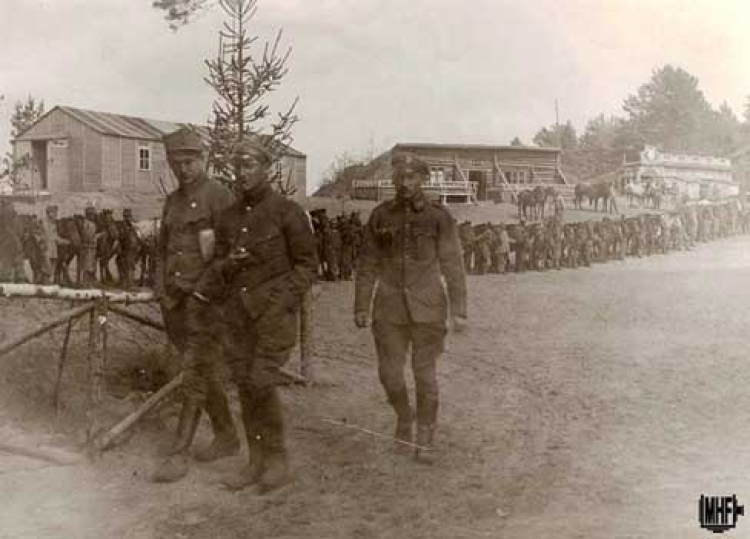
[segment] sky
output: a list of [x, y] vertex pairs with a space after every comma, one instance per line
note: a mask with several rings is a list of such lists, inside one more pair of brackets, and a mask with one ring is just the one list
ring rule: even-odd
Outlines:
[[[418, 0], [261, 0], [252, 28], [262, 41], [270, 39], [282, 28], [284, 45], [292, 47], [288, 75], [268, 102], [278, 111], [299, 96], [299, 122], [295, 128], [293, 146], [308, 155], [308, 192], [313, 190], [336, 156], [378, 153], [399, 142], [506, 144], [516, 135], [528, 144], [540, 127], [554, 123], [556, 99], [561, 122], [571, 120], [580, 133], [588, 120], [600, 114], [622, 114], [622, 102], [664, 64], [678, 65], [697, 77], [708, 100], [716, 106], [725, 100], [739, 117], [750, 94], [750, 2], [744, 0]], [[160, 11], [151, 8], [152, 0], [1, 0], [0, 5], [0, 96], [0, 151], [7, 151], [13, 104], [29, 95], [44, 99], [48, 109], [60, 105], [180, 122], [206, 123], [214, 96], [203, 78], [208, 74], [203, 60], [215, 57], [223, 15], [219, 8], [208, 11], [177, 31], [170, 30]]]

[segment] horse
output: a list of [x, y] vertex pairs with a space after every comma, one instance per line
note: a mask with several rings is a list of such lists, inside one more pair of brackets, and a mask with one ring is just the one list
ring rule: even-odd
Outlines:
[[32, 272], [32, 282], [35, 284], [48, 284], [52, 272], [46, 254], [46, 245], [41, 223], [35, 216], [31, 215], [19, 215], [20, 236], [23, 254], [23, 258], [29, 261]]
[[60, 237], [67, 240], [69, 244], [58, 244], [58, 257], [54, 271], [53, 281], [57, 284], [70, 286], [72, 283], [69, 272], [69, 266], [73, 259], [78, 257], [81, 245], [81, 240], [74, 217], [65, 217], [57, 220], [57, 232]]
[[120, 234], [111, 209], [104, 209], [98, 216], [96, 222], [97, 226], [96, 257], [99, 266], [101, 283], [106, 285], [114, 283], [114, 278], [110, 269], [110, 263], [113, 257], [117, 255], [120, 249]]
[[523, 189], [517, 194], [517, 200], [519, 219], [528, 219], [530, 213], [532, 219], [536, 219], [536, 199], [534, 194], [531, 190]]
[[610, 204], [614, 201], [614, 189], [612, 184], [607, 182], [603, 183], [598, 183], [590, 187], [589, 196], [589, 201], [594, 207], [594, 211], [599, 211], [599, 200], [602, 200], [602, 211], [609, 214], [612, 210], [616, 210], [616, 202], [613, 209]]
[[24, 270], [24, 259], [23, 246], [21, 238], [21, 223], [18, 215], [10, 202], [3, 201], [0, 205], [0, 282], [26, 282], [26, 276]]

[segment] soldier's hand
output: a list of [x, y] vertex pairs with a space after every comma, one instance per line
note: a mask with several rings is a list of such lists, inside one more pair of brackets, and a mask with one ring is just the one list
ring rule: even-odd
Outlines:
[[467, 318], [464, 317], [454, 316], [452, 320], [453, 331], [457, 333], [462, 333], [466, 331], [468, 324]]
[[368, 327], [369, 323], [369, 317], [368, 313], [364, 312], [357, 312], [354, 317], [355, 325], [360, 329]]

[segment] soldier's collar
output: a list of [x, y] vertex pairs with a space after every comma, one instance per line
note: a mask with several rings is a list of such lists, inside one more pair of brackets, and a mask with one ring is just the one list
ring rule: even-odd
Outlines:
[[250, 205], [252, 207], [256, 206], [270, 194], [272, 193], [271, 185], [267, 182], [263, 182], [257, 186], [250, 191], [243, 194], [243, 202]]
[[428, 203], [427, 199], [422, 192], [417, 192], [412, 199], [406, 200], [397, 196], [394, 200], [393, 208], [395, 209], [408, 208], [415, 212], [420, 212], [424, 210]]

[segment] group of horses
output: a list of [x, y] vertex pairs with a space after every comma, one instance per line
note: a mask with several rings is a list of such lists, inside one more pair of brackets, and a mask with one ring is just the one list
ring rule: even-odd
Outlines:
[[[86, 245], [85, 216], [78, 214], [57, 219], [56, 223], [57, 235], [65, 241], [57, 243], [57, 257], [52, 268], [48, 259], [47, 239], [41, 220], [34, 215], [18, 214], [11, 204], [5, 203], [0, 208], [0, 279], [7, 281], [24, 282], [28, 280], [23, 269], [25, 259], [29, 262], [32, 273], [32, 281], [37, 284], [58, 284], [64, 286], [91, 286], [97, 284], [108, 286], [119, 285], [128, 288], [134, 285], [145, 286], [153, 283], [155, 272], [155, 257], [158, 220], [129, 223], [115, 219], [112, 210], [105, 209], [97, 213], [94, 220], [96, 231], [95, 239]], [[71, 270], [74, 266], [76, 277], [71, 277]], [[139, 277], [135, 278], [136, 268], [140, 268]], [[116, 277], [112, 270], [113, 260], [116, 268]], [[86, 270], [87, 263], [91, 266], [88, 277]], [[97, 282], [90, 282], [92, 278]]]
[[[599, 211], [601, 201], [601, 211], [607, 213], [618, 213], [614, 188], [611, 183], [599, 183], [593, 184], [577, 183], [574, 189], [574, 208], [583, 209], [585, 199], [589, 202], [589, 207], [595, 211]], [[545, 219], [546, 206], [557, 198], [557, 190], [551, 186], [536, 186], [535, 188], [521, 190], [517, 195], [518, 217], [522, 219], [536, 221]]]
[[554, 201], [557, 195], [556, 189], [550, 186], [545, 187], [537, 186], [533, 189], [523, 189], [516, 195], [518, 209], [519, 219], [542, 220], [545, 218], [545, 210], [549, 201]]

